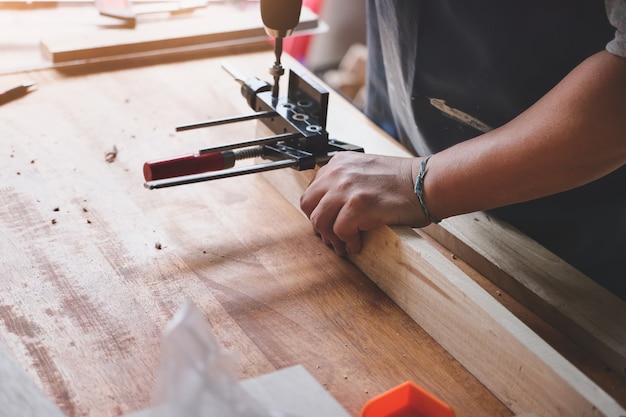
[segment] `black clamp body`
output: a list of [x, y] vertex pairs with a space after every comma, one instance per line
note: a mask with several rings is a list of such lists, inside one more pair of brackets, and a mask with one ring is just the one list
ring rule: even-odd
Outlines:
[[[192, 183], [290, 167], [299, 170], [308, 170], [325, 163], [337, 152], [348, 151], [363, 152], [363, 148], [330, 138], [326, 129], [329, 95], [328, 91], [306, 74], [297, 72], [292, 69], [289, 73], [288, 93], [286, 97], [274, 97], [269, 84], [255, 77], [249, 78], [244, 81], [238, 78], [241, 83], [241, 93], [255, 113], [250, 115], [214, 120], [178, 127], [177, 131], [187, 130], [253, 119], [258, 119], [273, 132], [273, 136], [222, 146], [204, 149], [195, 154], [199, 157], [221, 153], [223, 161], [230, 161], [216, 170], [146, 181], [145, 187], [152, 189]], [[252, 157], [261, 157], [272, 162], [238, 168], [234, 166], [235, 161]]]

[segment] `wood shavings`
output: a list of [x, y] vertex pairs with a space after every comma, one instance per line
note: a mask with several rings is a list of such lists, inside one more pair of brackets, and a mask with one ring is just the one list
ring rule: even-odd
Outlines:
[[113, 163], [115, 160], [117, 156], [118, 152], [117, 148], [114, 144], [112, 151], [110, 151], [105, 154], [105, 158], [106, 162], [111, 163]]
[[158, 250], [161, 250], [162, 248], [162, 244], [160, 242], [156, 242], [155, 244], [155, 248]]

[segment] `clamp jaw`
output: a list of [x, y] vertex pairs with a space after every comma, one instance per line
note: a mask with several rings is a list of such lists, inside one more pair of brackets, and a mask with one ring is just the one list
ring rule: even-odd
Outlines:
[[[192, 154], [146, 162], [144, 166], [145, 188], [155, 189], [218, 179], [291, 167], [298, 170], [307, 170], [326, 163], [335, 153], [343, 151], [354, 151], [363, 152], [363, 148], [329, 138], [326, 127], [329, 93], [309, 76], [291, 69], [289, 73], [288, 92], [286, 97], [275, 97], [271, 85], [255, 77], [243, 79], [228, 68], [224, 67], [241, 85], [241, 93], [255, 113], [237, 117], [213, 120], [177, 127], [176, 131], [181, 131], [255, 119], [260, 119], [275, 135], [229, 145], [204, 149]], [[272, 162], [235, 168], [236, 161], [259, 156]]]

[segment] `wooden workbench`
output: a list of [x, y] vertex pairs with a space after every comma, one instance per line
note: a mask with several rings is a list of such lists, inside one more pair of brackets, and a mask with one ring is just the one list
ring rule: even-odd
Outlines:
[[[254, 138], [257, 123], [251, 122], [175, 134], [175, 125], [250, 112], [236, 84], [220, 67], [223, 57], [101, 72], [63, 73], [51, 69], [0, 76], [2, 88], [27, 79], [37, 81], [38, 91], [1, 107], [0, 209], [0, 342], [22, 370], [69, 416], [117, 416], [147, 407], [158, 363], [160, 333], [185, 298], [200, 306], [221, 346], [238, 356], [240, 378], [245, 379], [300, 363], [355, 417], [367, 399], [406, 380], [413, 380], [453, 406], [459, 416], [512, 416], [511, 405], [503, 403], [350, 261], [338, 257], [314, 236], [307, 220], [265, 177], [255, 175], [148, 192], [143, 186], [142, 165], [146, 160], [189, 152], [208, 146]], [[598, 371], [599, 365], [544, 324], [537, 326], [567, 352], [614, 398], [626, 398], [624, 381]], [[375, 128], [364, 123], [359, 112], [332, 96], [330, 129], [353, 125], [385, 140]], [[273, 55], [269, 52], [225, 58], [243, 73], [264, 76]], [[456, 260], [468, 273], [480, 279], [480, 274]]]

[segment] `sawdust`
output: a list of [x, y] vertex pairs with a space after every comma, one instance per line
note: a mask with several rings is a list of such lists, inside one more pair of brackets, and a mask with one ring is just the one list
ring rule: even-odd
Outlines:
[[113, 163], [116, 159], [118, 152], [117, 148], [114, 144], [112, 151], [110, 151], [105, 154], [105, 158], [106, 162], [111, 163]]

